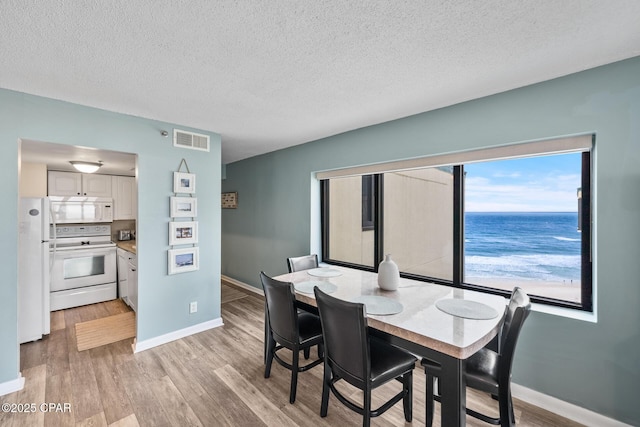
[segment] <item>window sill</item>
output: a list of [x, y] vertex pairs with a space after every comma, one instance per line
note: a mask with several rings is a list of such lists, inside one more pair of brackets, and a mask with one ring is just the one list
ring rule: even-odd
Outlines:
[[594, 312], [589, 312], [568, 308], [552, 306], [538, 303], [532, 303], [532, 311], [553, 315], [567, 318], [589, 322], [593, 323], [597, 323], [597, 315], [594, 309]]

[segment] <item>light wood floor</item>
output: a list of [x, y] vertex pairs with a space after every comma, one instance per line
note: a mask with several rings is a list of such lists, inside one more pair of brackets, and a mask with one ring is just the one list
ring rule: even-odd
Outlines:
[[[81, 352], [76, 351], [74, 323], [125, 311], [127, 307], [117, 301], [93, 305], [52, 313], [52, 333], [42, 341], [21, 345], [21, 371], [27, 382], [23, 390], [0, 398], [1, 403], [70, 403], [71, 413], [38, 412], [29, 414], [8, 414], [0, 412], [0, 426], [279, 426], [361, 426], [361, 417], [347, 409], [332, 395], [327, 418], [319, 417], [321, 390], [322, 365], [299, 375], [297, 399], [294, 405], [288, 403], [290, 373], [274, 362], [270, 379], [263, 378], [263, 301], [261, 297], [223, 284], [222, 289], [222, 314], [224, 326], [166, 344], [134, 355], [131, 350], [132, 339]], [[405, 423], [400, 403], [380, 417], [373, 419], [372, 426], [424, 426], [424, 376], [421, 369], [414, 370], [414, 407], [412, 423]], [[516, 416], [519, 426], [579, 426], [573, 422], [515, 399]], [[497, 407], [494, 400], [468, 391], [469, 406], [486, 410], [485, 406]], [[396, 393], [399, 383], [393, 382], [374, 391], [374, 404]], [[468, 416], [467, 426], [488, 426]], [[439, 426], [439, 410], [436, 402], [435, 426]], [[354, 391], [354, 399], [360, 395]]]

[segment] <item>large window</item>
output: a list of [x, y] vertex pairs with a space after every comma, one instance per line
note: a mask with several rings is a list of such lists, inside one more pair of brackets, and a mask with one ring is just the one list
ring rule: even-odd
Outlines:
[[591, 249], [591, 154], [589, 149], [560, 150], [554, 154], [540, 153], [466, 161], [459, 164], [420, 167], [346, 177], [322, 179], [323, 221], [323, 260], [327, 262], [374, 270], [386, 254], [391, 254], [405, 277], [506, 295], [516, 286], [521, 286], [536, 302], [592, 310]]

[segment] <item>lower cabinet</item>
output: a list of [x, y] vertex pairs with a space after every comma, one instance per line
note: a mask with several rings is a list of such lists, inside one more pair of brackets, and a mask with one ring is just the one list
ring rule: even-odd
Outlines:
[[118, 296], [130, 306], [133, 310], [137, 312], [138, 301], [137, 278], [137, 255], [120, 248], [117, 249], [118, 260], [117, 264], [118, 272]]
[[137, 268], [137, 258], [135, 254], [129, 254], [131, 255], [128, 261], [128, 272], [127, 276], [128, 288], [128, 302], [130, 307], [137, 313], [138, 299], [138, 291]]
[[119, 248], [117, 250], [117, 266], [118, 288], [118, 297], [122, 299], [125, 303], [129, 304], [128, 299], [128, 285], [127, 281], [128, 271], [128, 260], [130, 253], [123, 249]]

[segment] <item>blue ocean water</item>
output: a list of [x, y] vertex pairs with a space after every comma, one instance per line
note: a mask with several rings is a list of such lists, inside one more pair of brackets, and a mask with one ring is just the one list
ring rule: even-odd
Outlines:
[[578, 213], [534, 213], [512, 212], [503, 213], [470, 212], [465, 214], [465, 277], [517, 278], [567, 282], [580, 280], [581, 247], [581, 234], [577, 229]]

